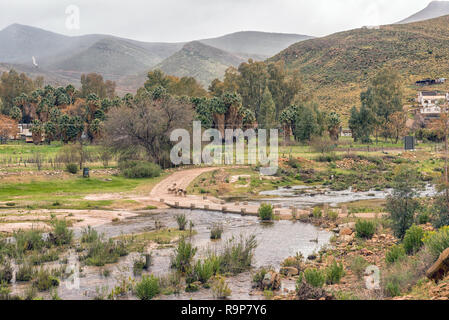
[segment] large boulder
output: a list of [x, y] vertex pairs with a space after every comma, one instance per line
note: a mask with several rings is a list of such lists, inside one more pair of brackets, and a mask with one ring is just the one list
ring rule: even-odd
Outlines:
[[334, 300], [334, 299], [333, 295], [327, 292], [322, 288], [317, 288], [312, 286], [303, 280], [302, 282], [298, 283], [297, 288], [297, 298], [300, 300]]
[[298, 275], [299, 273], [298, 269], [294, 267], [281, 267], [279, 273], [289, 277]]
[[265, 275], [262, 283], [263, 285], [264, 291], [265, 289], [270, 290], [276, 290], [280, 288], [281, 282], [280, 275], [277, 273], [273, 271], [271, 271], [266, 274]]
[[444, 277], [449, 271], [449, 248], [448, 248], [442, 252], [439, 257], [437, 261], [427, 270], [426, 275], [428, 278], [433, 280], [438, 281], [444, 278]]
[[340, 231], [340, 233], [342, 229], [347, 228], [352, 229], [350, 230], [355, 231], [355, 227], [356, 223], [354, 222], [351, 222], [347, 223], [338, 225], [338, 227]]
[[341, 231], [339, 233], [341, 236], [350, 235], [353, 233], [353, 230], [349, 229], [351, 228], [345, 227], [339, 230]]

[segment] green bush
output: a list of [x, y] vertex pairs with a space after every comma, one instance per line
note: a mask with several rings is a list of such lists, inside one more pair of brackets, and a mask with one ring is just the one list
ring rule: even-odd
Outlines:
[[428, 248], [434, 259], [437, 259], [442, 252], [449, 247], [449, 225], [441, 228], [437, 231], [430, 232], [425, 235], [423, 241], [427, 248]]
[[344, 267], [342, 263], [338, 263], [334, 260], [332, 264], [325, 269], [326, 283], [329, 284], [335, 284], [339, 283], [341, 279], [344, 275], [345, 274]]
[[29, 261], [31, 264], [36, 266], [44, 263], [56, 261], [59, 259], [59, 255], [57, 251], [58, 250], [44, 250], [40, 251], [36, 251], [30, 256]]
[[389, 297], [393, 297], [400, 296], [401, 294], [400, 285], [395, 281], [390, 281], [386, 284], [385, 289], [386, 293]]
[[73, 163], [70, 163], [66, 164], [66, 171], [72, 174], [77, 174], [79, 169], [78, 165]]
[[273, 220], [273, 206], [270, 204], [261, 204], [258, 210], [258, 214], [260, 219], [263, 221], [269, 221]]
[[319, 288], [323, 287], [324, 284], [326, 280], [326, 277], [324, 273], [320, 270], [313, 268], [308, 268], [303, 272], [298, 280], [298, 282], [302, 282], [302, 278], [303, 279], [310, 285], [314, 287]]
[[336, 221], [338, 217], [338, 212], [333, 210], [329, 210], [327, 214], [327, 217], [331, 220]]
[[376, 228], [376, 226], [374, 222], [367, 220], [358, 220], [356, 223], [356, 233], [357, 237], [361, 238], [370, 239], [372, 238], [375, 232]]
[[231, 295], [231, 290], [227, 284], [224, 277], [220, 276], [217, 276], [213, 283], [212, 288], [213, 296], [218, 299], [224, 299]]
[[407, 254], [413, 254], [415, 253], [422, 247], [423, 243], [424, 231], [421, 227], [414, 225], [408, 229], [405, 234], [403, 241], [403, 246]]
[[13, 235], [16, 241], [16, 246], [20, 253], [21, 252], [22, 252], [34, 250], [38, 250], [44, 247], [46, 245], [45, 244], [42, 238], [42, 233], [39, 231], [35, 230], [31, 229], [33, 230], [15, 232]]
[[161, 169], [159, 165], [150, 162], [136, 161], [128, 161], [120, 166], [121, 171], [126, 178], [147, 178], [158, 177], [161, 173]]
[[224, 274], [227, 273], [238, 274], [245, 271], [249, 270], [251, 267], [254, 255], [254, 251], [257, 247], [257, 243], [256, 239], [254, 235], [251, 235], [245, 238], [246, 237], [241, 236], [239, 240], [233, 237], [227, 241], [218, 257], [220, 264], [220, 272]]
[[66, 245], [71, 243], [73, 238], [73, 231], [68, 229], [68, 224], [66, 220], [61, 220], [53, 219], [51, 222], [53, 229], [52, 235], [53, 235], [53, 243], [59, 246], [62, 245]]
[[179, 214], [175, 216], [177, 224], [178, 224], [178, 229], [181, 231], [185, 230], [186, 224], [187, 224], [187, 220], [185, 214]]
[[99, 235], [98, 235], [97, 231], [90, 226], [89, 226], [82, 231], [81, 240], [82, 243], [91, 243], [99, 239]]
[[103, 241], [102, 239], [98, 239], [91, 243], [88, 249], [87, 254], [85, 257], [86, 264], [92, 266], [105, 266], [103, 265], [114, 263], [118, 261], [119, 257], [126, 256], [128, 252], [124, 243], [120, 241], [114, 241], [110, 238], [109, 241]]
[[210, 239], [214, 240], [221, 239], [222, 234], [223, 232], [223, 228], [221, 224], [216, 224], [212, 227], [210, 235]]
[[16, 281], [21, 282], [27, 282], [32, 280], [34, 273], [33, 267], [29, 264], [25, 264], [20, 266], [16, 274]]
[[417, 217], [417, 220], [418, 224], [422, 225], [424, 224], [428, 224], [426, 223], [430, 222], [430, 214], [427, 212], [422, 212], [424, 213], [420, 213]]
[[194, 272], [196, 280], [199, 281], [204, 284], [213, 276], [218, 272], [219, 268], [219, 260], [215, 257], [211, 257], [207, 259], [206, 258], [203, 262], [199, 261], [198, 260], [194, 267]]
[[367, 266], [369, 265], [369, 262], [365, 260], [362, 256], [357, 256], [353, 257], [350, 263], [350, 268], [353, 273], [360, 279], [361, 279]]
[[405, 257], [406, 256], [406, 252], [403, 246], [401, 245], [394, 245], [386, 252], [386, 256], [385, 258], [387, 263], [390, 264], [391, 264]]
[[147, 276], [143, 276], [141, 281], [136, 285], [136, 296], [141, 300], [149, 300], [153, 299], [156, 295], [160, 293], [160, 289], [159, 282], [158, 278], [157, 278], [152, 275], [149, 277]]
[[262, 268], [256, 272], [253, 276], [252, 281], [257, 288], [262, 289], [264, 288], [263, 283], [264, 278], [266, 274], [267, 274], [269, 270], [265, 268]]
[[36, 278], [33, 283], [33, 286], [39, 291], [47, 291], [53, 287], [55, 287], [59, 286], [59, 279], [51, 275], [51, 273], [47, 270], [43, 268], [41, 268], [39, 272], [37, 274]]
[[193, 246], [190, 242], [186, 242], [185, 238], [181, 238], [176, 249], [175, 248], [175, 253], [173, 257], [172, 256], [171, 266], [177, 270], [181, 272], [187, 272], [190, 268], [192, 260], [197, 252], [197, 248]]
[[320, 207], [315, 207], [314, 206], [313, 211], [312, 213], [314, 218], [321, 218], [322, 216], [322, 211]]
[[134, 276], [138, 276], [142, 274], [143, 270], [144, 269], [146, 264], [144, 259], [140, 258], [139, 259], [135, 259], [133, 263], [133, 272]]
[[10, 283], [12, 280], [14, 271], [9, 261], [5, 261], [7, 262], [2, 262], [2, 265], [0, 265], [0, 284], [1, 282]]

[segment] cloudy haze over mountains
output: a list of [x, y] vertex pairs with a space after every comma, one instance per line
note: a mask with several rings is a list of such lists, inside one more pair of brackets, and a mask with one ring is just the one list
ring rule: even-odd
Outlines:
[[[29, 25], [68, 35], [95, 34], [112, 34], [116, 36], [143, 41], [183, 42], [214, 37], [239, 31], [255, 30], [260, 31], [305, 34], [315, 36], [323, 36], [339, 31], [351, 29], [367, 25], [390, 24], [401, 20], [417, 12], [427, 6], [431, 0], [275, 0], [151, 0], [147, 1], [137, 0], [127, 0], [125, 6], [123, 0], [96, 1], [82, 0], [18, 0], [12, 1], [0, 0], [0, 30], [14, 23]], [[65, 11], [68, 5], [77, 5], [80, 10], [80, 30], [68, 30], [65, 26], [66, 16]]]
[[[12, 2], [0, 1], [0, 72], [13, 68], [30, 76], [43, 75], [52, 85], [78, 84], [82, 73], [97, 72], [107, 79], [117, 81], [119, 93], [135, 91], [144, 81], [148, 71], [157, 68], [170, 75], [195, 77], [206, 89], [213, 79], [222, 78], [228, 66], [237, 66], [248, 59], [265, 60], [298, 43], [325, 34], [333, 34], [339, 31], [367, 26], [414, 22], [449, 14], [449, 1], [435, 2], [420, 0], [277, 0], [184, 0], [146, 1], [128, 0], [126, 4], [113, 0], [107, 2], [93, 1], [40, 0], [31, 2], [22, 0]], [[304, 46], [326, 40], [331, 38], [320, 38], [315, 42], [306, 41]], [[67, 29], [67, 21], [76, 25], [79, 29]]]

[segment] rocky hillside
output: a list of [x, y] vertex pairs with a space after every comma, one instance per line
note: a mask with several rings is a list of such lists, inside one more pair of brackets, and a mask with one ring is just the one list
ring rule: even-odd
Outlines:
[[[364, 89], [371, 78], [383, 67], [388, 67], [399, 71], [403, 77], [407, 88], [407, 99], [413, 99], [417, 89], [412, 86], [416, 80], [429, 77], [442, 77], [449, 78], [449, 67], [447, 63], [449, 56], [449, 15], [439, 18], [408, 24], [400, 24], [383, 26], [378, 29], [363, 28], [334, 34], [326, 37], [308, 40], [293, 45], [269, 60], [274, 61], [283, 60], [290, 71], [299, 70], [304, 78], [304, 84], [321, 104], [329, 109], [340, 111], [347, 113], [352, 106], [358, 105], [360, 92]], [[444, 85], [439, 89], [447, 89]]]
[[156, 66], [155, 68], [160, 69], [168, 74], [180, 77], [187, 76], [196, 77], [206, 88], [210, 82], [216, 78], [224, 75], [226, 69], [231, 66], [237, 66], [241, 63], [246, 60], [244, 57], [238, 56], [211, 46], [206, 45], [199, 41], [195, 41], [187, 44], [179, 51]]

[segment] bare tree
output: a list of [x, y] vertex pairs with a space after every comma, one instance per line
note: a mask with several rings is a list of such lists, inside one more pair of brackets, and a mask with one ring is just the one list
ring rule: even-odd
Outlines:
[[163, 167], [169, 166], [169, 156], [170, 150], [173, 144], [170, 140], [170, 133], [175, 129], [181, 128], [188, 129], [191, 127], [193, 118], [193, 106], [188, 102], [182, 99], [177, 99], [170, 96], [164, 96], [157, 99], [153, 99], [149, 96], [145, 96], [134, 100], [131, 105], [111, 110], [105, 125], [106, 136], [105, 141], [107, 145], [116, 151], [123, 152], [140, 148], [146, 152], [148, 159], [157, 163]]

